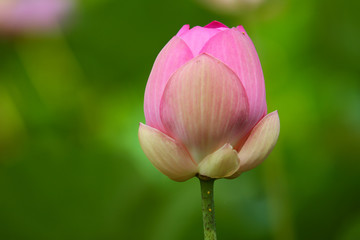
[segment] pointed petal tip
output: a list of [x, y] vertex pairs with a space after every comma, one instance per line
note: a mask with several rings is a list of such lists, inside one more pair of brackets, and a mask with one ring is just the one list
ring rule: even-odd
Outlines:
[[243, 34], [243, 35], [247, 35], [247, 33], [245, 29], [242, 25], [240, 25], [235, 28]]
[[269, 118], [274, 119], [272, 120], [276, 123], [273, 124], [277, 124], [274, 126], [279, 125], [280, 127], [280, 121], [279, 117], [278, 110], [276, 110], [274, 111], [270, 113], [269, 113], [265, 116], [264, 116], [263, 120], [265, 117], [271, 119]]
[[183, 25], [176, 35], [176, 36], [180, 36], [184, 34], [185, 33], [190, 30], [190, 25], [188, 24], [184, 24], [186, 25]]
[[140, 132], [145, 126], [146, 128], [146, 125], [140, 122], [139, 123], [138, 135], [140, 140]]
[[204, 60], [201, 58], [208, 58], [214, 61], [221, 61], [217, 59], [208, 53], [204, 52], [201, 53], [193, 59], [196, 59], [196, 61], [200, 61]]
[[233, 150], [233, 146], [229, 143], [227, 143], [220, 149], [228, 149]]
[[212, 21], [212, 22], [208, 24], [205, 26], [203, 27], [206, 28], [228, 28], [226, 25], [218, 21]]

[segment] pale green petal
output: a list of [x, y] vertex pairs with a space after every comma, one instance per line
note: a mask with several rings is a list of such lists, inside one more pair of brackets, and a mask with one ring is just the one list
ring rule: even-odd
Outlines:
[[238, 153], [234, 150], [230, 144], [225, 144], [222, 148], [204, 158], [199, 164], [199, 174], [205, 176], [212, 178], [221, 178], [228, 177], [235, 173], [240, 166], [240, 162], [238, 157]]

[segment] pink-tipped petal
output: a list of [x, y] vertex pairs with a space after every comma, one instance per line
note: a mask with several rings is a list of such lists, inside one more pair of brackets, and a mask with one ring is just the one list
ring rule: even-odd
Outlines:
[[212, 178], [221, 178], [228, 177], [234, 174], [238, 169], [240, 165], [240, 161], [238, 157], [238, 153], [234, 150], [230, 144], [225, 144], [222, 148], [207, 156], [199, 163], [199, 173], [200, 175]]
[[212, 22], [208, 24], [205, 26], [203, 27], [206, 28], [228, 28], [227, 26], [220, 22], [216, 21], [212, 21]]
[[205, 28], [197, 26], [188, 31], [181, 35], [181, 37], [186, 43], [192, 51], [193, 55], [197, 56], [204, 45], [208, 40], [218, 33], [222, 31], [222, 30], [215, 28]]
[[167, 176], [171, 179], [177, 181], [184, 181], [189, 179], [194, 176], [197, 172], [198, 168], [196, 164], [191, 158], [188, 152], [182, 145], [178, 143], [173, 139], [159, 131], [144, 124], [140, 124], [138, 135], [139, 137], [140, 144], [145, 154], [155, 167], [161, 172]]
[[192, 155], [195, 161], [200, 162], [202, 158], [211, 153], [223, 145], [228, 142], [232, 144], [236, 143], [240, 137], [246, 134], [244, 127], [247, 123], [248, 113], [248, 103], [246, 94], [242, 85], [235, 73], [220, 61], [206, 54], [202, 54], [188, 62], [182, 67], [176, 71], [169, 81], [164, 92], [161, 102], [160, 109], [161, 119], [167, 133], [172, 137], [180, 141], [185, 145]]
[[186, 25], [185, 25], [180, 29], [176, 35], [180, 37], [180, 36], [188, 31], [189, 31], [190, 27], [187, 23]]
[[[242, 82], [248, 96], [250, 112], [249, 115], [249, 121], [251, 123], [249, 130], [263, 117], [264, 109], [266, 108], [265, 89], [264, 79], [260, 62], [255, 48], [251, 40], [248, 36], [237, 29], [233, 28], [233, 29], [226, 30], [216, 35], [207, 42], [201, 51], [201, 53], [206, 53], [219, 59], [232, 69], [237, 75]], [[240, 30], [243, 28], [239, 27]]]
[[191, 51], [184, 41], [180, 37], [174, 36], [161, 51], [156, 59], [146, 86], [144, 104], [144, 109], [146, 121], [146, 124], [150, 126], [164, 131], [160, 118], [159, 108], [162, 95], [165, 87], [171, 75], [180, 67], [185, 63], [190, 60], [193, 56]]
[[243, 172], [247, 171], [257, 166], [265, 160], [270, 153], [274, 147], [277, 141], [279, 135], [280, 129], [280, 123], [278, 113], [279, 112], [275, 111], [270, 113], [263, 118], [252, 130], [248, 138], [238, 154], [241, 162], [240, 167], [238, 171], [234, 176], [238, 175]]
[[240, 25], [236, 27], [237, 30], [241, 32], [241, 33], [245, 35], [246, 34], [247, 36], [247, 34], [243, 26], [241, 25]]

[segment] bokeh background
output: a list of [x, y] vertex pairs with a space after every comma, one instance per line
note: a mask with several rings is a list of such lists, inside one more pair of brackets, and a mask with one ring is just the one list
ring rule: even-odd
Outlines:
[[204, 25], [213, 20], [218, 20], [229, 26], [243, 25], [254, 42], [261, 60], [265, 77], [269, 112], [278, 109], [281, 121], [281, 131], [278, 143], [271, 155], [262, 165], [234, 180], [220, 180], [216, 182], [215, 192], [218, 238], [224, 240], [244, 239], [263, 240], [327, 239], [360, 240], [360, 36], [359, 1], [296, 0], [245, 0], [238, 5], [236, 1], [154, 0], [121, 1], [117, 0], [86, 0], [77, 2], [71, 21], [51, 34], [25, 34], [16, 36], [2, 35], [0, 39], [0, 240], [81, 240], [135, 239], [160, 240], [202, 239], [202, 225], [199, 184], [197, 178], [181, 183], [173, 182], [156, 170], [141, 151], [137, 138], [138, 123], [144, 122], [143, 109], [144, 88], [155, 57], [161, 49], [183, 24]]

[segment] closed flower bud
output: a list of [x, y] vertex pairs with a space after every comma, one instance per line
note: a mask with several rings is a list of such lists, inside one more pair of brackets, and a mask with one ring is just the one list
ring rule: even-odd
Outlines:
[[231, 29], [221, 23], [215, 21], [204, 27], [197, 26], [191, 29], [186, 25], [172, 38], [159, 54], [154, 64], [146, 87], [144, 106], [146, 125], [140, 123], [139, 132], [139, 138], [141, 146], [146, 155], [156, 168], [173, 180], [184, 181], [198, 174], [210, 178], [233, 178], [238, 176], [243, 172], [254, 168], [266, 158], [276, 143], [279, 133], [280, 125], [277, 111], [267, 114], [264, 79], [259, 59], [253, 43], [241, 25]]

